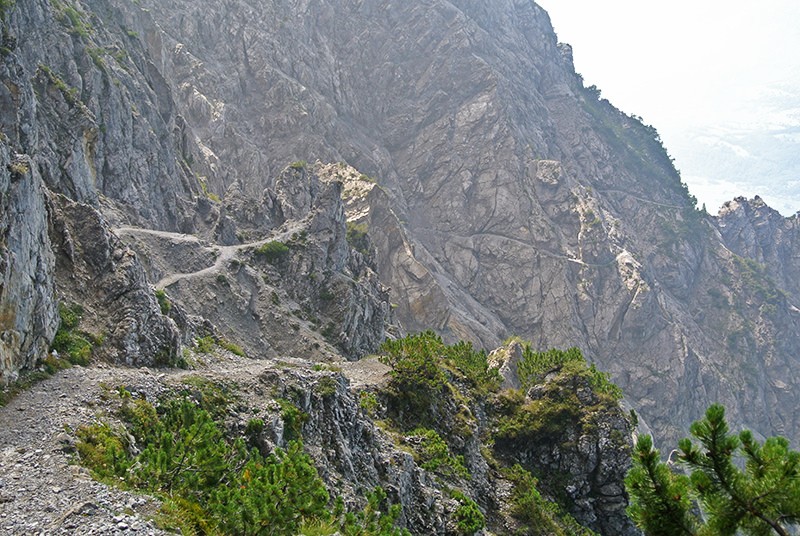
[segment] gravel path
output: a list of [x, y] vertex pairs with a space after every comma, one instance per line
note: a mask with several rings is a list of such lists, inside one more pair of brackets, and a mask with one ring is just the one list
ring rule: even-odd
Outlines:
[[73, 367], [34, 386], [0, 409], [0, 534], [16, 535], [129, 534], [153, 535], [166, 533], [157, 529], [149, 519], [157, 510], [158, 504], [148, 497], [111, 488], [91, 479], [87, 470], [73, 463], [74, 436], [72, 432], [78, 425], [90, 422], [102, 406], [100, 382], [125, 381], [124, 376], [146, 378], [153, 373], [144, 369], [136, 370]]
[[216, 253], [216, 260], [212, 265], [193, 272], [181, 273], [173, 273], [165, 276], [154, 285], [157, 289], [164, 289], [178, 281], [185, 279], [201, 277], [212, 273], [219, 272], [225, 264], [233, 258], [237, 252], [251, 248], [257, 248], [272, 240], [286, 241], [292, 232], [296, 232], [294, 227], [282, 231], [270, 237], [247, 243], [225, 246], [205, 243], [193, 235], [133, 227], [120, 227], [113, 230], [121, 236], [128, 234], [143, 234], [150, 235], [176, 242], [192, 243]]

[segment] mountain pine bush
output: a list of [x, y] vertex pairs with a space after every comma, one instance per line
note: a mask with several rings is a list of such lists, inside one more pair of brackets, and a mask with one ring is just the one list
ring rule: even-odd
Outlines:
[[737, 435], [730, 434], [723, 405], [715, 404], [708, 408], [704, 417], [689, 428], [694, 440], [687, 438], [680, 441], [677, 456], [678, 462], [689, 472], [689, 476], [674, 472], [667, 464], [663, 463], [649, 436], [642, 436], [637, 443], [633, 465], [626, 480], [626, 486], [631, 496], [630, 515], [648, 536], [686, 535], [709, 536], [743, 534], [756, 536], [796, 534], [800, 520], [800, 453], [789, 448], [788, 440], [781, 437], [770, 437], [762, 444], [754, 439], [752, 432], [746, 430]]

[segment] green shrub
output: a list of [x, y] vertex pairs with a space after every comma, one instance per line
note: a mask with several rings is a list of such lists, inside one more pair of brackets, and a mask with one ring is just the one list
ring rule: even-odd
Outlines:
[[327, 302], [333, 301], [336, 297], [335, 293], [328, 289], [322, 289], [319, 294], [320, 301], [321, 300]]
[[[429, 421], [438, 406], [463, 388], [466, 396], [483, 396], [498, 389], [500, 384], [500, 376], [496, 368], [489, 368], [485, 352], [475, 351], [470, 343], [463, 342], [450, 346], [444, 344], [441, 338], [431, 330], [396, 340], [388, 340], [381, 347], [380, 361], [392, 367], [389, 385], [390, 405], [401, 420], [409, 418], [418, 423]], [[454, 380], [458, 382], [459, 388], [453, 385]]]
[[458, 490], [451, 490], [450, 495], [460, 504], [453, 516], [460, 534], [465, 535], [471, 535], [485, 527], [485, 519], [476, 502]]
[[179, 392], [181, 396], [191, 399], [197, 406], [206, 411], [216, 418], [221, 418], [226, 412], [230, 404], [236, 399], [229, 386], [223, 383], [213, 381], [207, 378], [196, 375], [192, 375], [182, 378], [182, 387]]
[[306, 519], [325, 518], [330, 516], [326, 508], [329, 496], [311, 460], [304, 451], [301, 443], [293, 440], [285, 450], [279, 449], [265, 460], [253, 455], [230, 485], [217, 486], [210, 495], [220, 531], [226, 534], [295, 534]]
[[527, 534], [546, 534], [556, 536], [593, 536], [594, 532], [582, 526], [576, 521], [557, 504], [544, 498], [537, 489], [537, 480], [530, 473], [518, 464], [503, 470], [503, 476], [512, 482], [513, 488], [510, 503], [510, 512], [513, 517], [525, 524]]
[[335, 379], [331, 376], [322, 376], [317, 382], [313, 390], [321, 397], [326, 397], [331, 396], [335, 394], [337, 389], [337, 383]]
[[373, 419], [377, 415], [380, 405], [377, 398], [375, 394], [367, 391], [362, 391], [359, 395], [359, 404], [364, 413]]
[[[126, 427], [117, 429], [101, 422], [79, 427], [77, 448], [80, 461], [102, 480], [157, 495], [164, 503], [157, 519], [162, 527], [186, 534], [269, 535], [290, 535], [305, 533], [305, 527], [329, 527], [328, 535], [338, 532], [347, 536], [399, 536], [407, 533], [393, 527], [400, 513], [398, 505], [382, 507], [387, 496], [380, 489], [369, 495], [366, 508], [359, 512], [345, 512], [342, 501], [338, 500], [334, 511], [328, 510], [329, 496], [310, 458], [304, 451], [301, 441], [290, 441], [285, 449], [277, 449], [269, 456], [247, 449], [242, 438], [226, 438], [221, 425], [224, 415], [214, 416], [190, 397], [182, 395], [166, 398], [156, 407], [141, 399], [135, 399], [122, 387], [119, 391], [122, 405], [119, 415]], [[264, 424], [259, 418], [248, 422], [246, 434], [250, 436], [261, 434]], [[138, 450], [131, 448], [133, 440]]]
[[529, 343], [523, 345], [523, 356], [518, 364], [517, 373], [523, 388], [527, 389], [543, 380], [545, 376], [549, 373], [559, 369], [565, 364], [571, 362], [585, 362], [584, 358], [581, 352], [578, 348], [570, 348], [566, 350], [553, 349], [542, 352], [537, 352], [533, 351]]
[[83, 464], [89, 467], [96, 478], [107, 481], [112, 478], [125, 477], [131, 465], [131, 460], [127, 452], [129, 446], [119, 431], [115, 431], [107, 423], [96, 423], [79, 427], [76, 432], [78, 440], [76, 447], [79, 456]]
[[281, 407], [281, 418], [284, 424], [284, 434], [287, 440], [299, 439], [302, 438], [302, 427], [309, 418], [308, 414], [304, 412], [291, 402], [285, 399], [278, 399], [277, 401]]
[[523, 347], [523, 356], [518, 364], [517, 373], [523, 388], [527, 389], [540, 382], [550, 373], [558, 371], [566, 367], [571, 373], [587, 376], [595, 392], [605, 394], [615, 400], [621, 399], [623, 394], [620, 388], [611, 382], [609, 374], [598, 370], [594, 364], [588, 366], [580, 349], [574, 347], [566, 350], [552, 349], [542, 352], [534, 352], [528, 342]]
[[370, 255], [370, 243], [368, 235], [368, 228], [366, 223], [357, 223], [348, 221], [346, 224], [346, 239], [350, 246], [354, 249], [365, 255]]
[[418, 462], [422, 468], [449, 477], [456, 476], [464, 478], [469, 478], [469, 472], [464, 465], [464, 460], [463, 456], [453, 456], [447, 444], [436, 431], [424, 428], [417, 428], [410, 433], [410, 436], [415, 437], [419, 442], [417, 449], [417, 454]]
[[218, 343], [220, 347], [221, 347], [240, 357], [245, 357], [246, 353], [242, 347], [225, 339], [220, 339]]
[[499, 417], [497, 424], [497, 428], [494, 435], [497, 440], [526, 443], [531, 442], [541, 443], [558, 439], [564, 431], [577, 423], [581, 423], [583, 415], [581, 404], [574, 393], [564, 393], [561, 399], [546, 398], [527, 402], [517, 407], [510, 415]]
[[501, 377], [497, 368], [489, 367], [485, 351], [476, 351], [470, 342], [462, 341], [447, 348], [445, 355], [452, 365], [475, 390], [480, 394], [497, 391], [501, 383]]
[[290, 249], [287, 245], [279, 241], [269, 241], [256, 249], [256, 254], [264, 258], [268, 263], [275, 264], [289, 253]]
[[59, 303], [59, 311], [60, 323], [52, 344], [51, 349], [64, 356], [71, 364], [84, 366], [88, 364], [92, 353], [93, 345], [88, 335], [77, 330], [84, 312], [82, 307], [78, 304], [68, 305]]
[[439, 352], [443, 346], [440, 339], [432, 332], [425, 332], [418, 335], [413, 335], [394, 341], [386, 341], [380, 349], [385, 353], [379, 358], [382, 362], [392, 367], [389, 384], [395, 408], [401, 417], [423, 418], [429, 414], [431, 408], [441, 397], [447, 385], [447, 378], [441, 365]]
[[[300, 443], [290, 443], [286, 451], [278, 449], [272, 456], [264, 458], [255, 451], [247, 452], [240, 440], [228, 442], [211, 415], [188, 398], [166, 400], [156, 409], [141, 400], [124, 416], [130, 419], [130, 430], [142, 452], [133, 456], [128, 451], [124, 432], [113, 430], [103, 422], [78, 429], [78, 451], [82, 462], [101, 478], [121, 478], [130, 487], [158, 493], [170, 499], [166, 512], [188, 518], [194, 530], [206, 531], [209, 527], [226, 534], [247, 534], [264, 533], [260, 528], [270, 524], [275, 534], [293, 534], [303, 517], [324, 515], [328, 494]], [[143, 426], [142, 416], [147, 420], [149, 426]], [[187, 526], [185, 518], [180, 524]]]
[[258, 418], [254, 418], [249, 420], [246, 426], [245, 435], [249, 445], [254, 447], [258, 445], [265, 428], [265, 424], [263, 420]]
[[609, 396], [615, 401], [621, 400], [623, 396], [622, 389], [611, 381], [610, 374], [597, 370], [594, 363], [588, 369], [588, 374], [591, 386], [596, 393], [601, 393]]
[[386, 493], [381, 487], [377, 487], [372, 492], [367, 494], [367, 503], [364, 508], [353, 512], [345, 512], [341, 500], [337, 501], [334, 511], [334, 517], [339, 519], [339, 533], [345, 536], [411, 536], [407, 530], [395, 527], [396, 522], [402, 512], [400, 504], [392, 505], [388, 503]]
[[6, 21], [8, 14], [15, 4], [15, 0], [0, 0], [0, 20]]
[[157, 289], [155, 292], [155, 296], [158, 302], [161, 311], [163, 315], [168, 315], [170, 311], [172, 306], [170, 301], [167, 297], [165, 290], [161, 289]]
[[198, 353], [205, 353], [203, 354], [211, 353], [214, 349], [216, 345], [216, 342], [213, 336], [210, 335], [196, 339], [195, 344], [196, 344], [195, 348]]

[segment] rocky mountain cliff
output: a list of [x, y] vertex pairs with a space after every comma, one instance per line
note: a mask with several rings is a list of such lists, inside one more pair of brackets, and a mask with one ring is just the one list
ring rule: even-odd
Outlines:
[[211, 335], [254, 357], [290, 356], [320, 360], [355, 359], [375, 350], [386, 335], [433, 328], [449, 341], [464, 339], [490, 350], [515, 334], [541, 349], [576, 346], [611, 375], [657, 438], [673, 441], [714, 400], [726, 404], [731, 420], [765, 435], [784, 434], [796, 443], [800, 434], [795, 369], [800, 342], [800, 289], [797, 282], [797, 217], [785, 219], [758, 200], [734, 200], [715, 218], [698, 210], [653, 129], [613, 108], [575, 74], [569, 46], [558, 43], [546, 13], [530, 0], [396, 2], [382, 0], [224, 1], [21, 0], [4, 2], [0, 96], [0, 378], [4, 384], [39, 366], [59, 325], [59, 303], [84, 306], [83, 327], [96, 345], [95, 357], [132, 365], [176, 365], [197, 338]]

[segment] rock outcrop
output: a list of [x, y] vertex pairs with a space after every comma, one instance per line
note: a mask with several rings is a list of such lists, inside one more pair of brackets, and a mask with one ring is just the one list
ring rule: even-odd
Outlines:
[[60, 195], [52, 195], [48, 203], [51, 241], [56, 257], [55, 279], [59, 300], [66, 304], [77, 304], [90, 313], [82, 318], [82, 327], [102, 343], [95, 350], [95, 357], [131, 366], [164, 366], [177, 364], [180, 351], [180, 334], [174, 322], [163, 313], [134, 251], [128, 247], [113, 233], [96, 210], [85, 204], [72, 201]]

